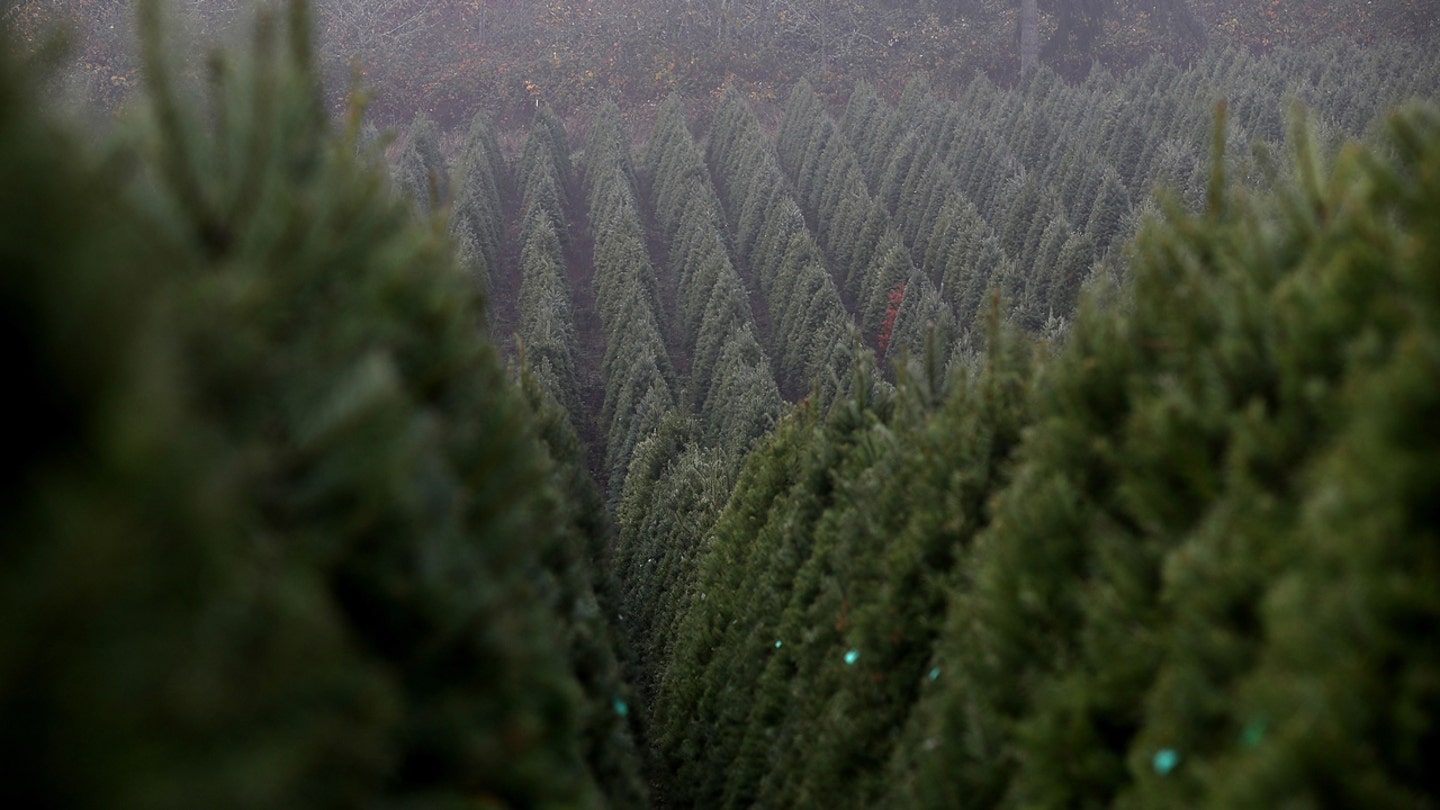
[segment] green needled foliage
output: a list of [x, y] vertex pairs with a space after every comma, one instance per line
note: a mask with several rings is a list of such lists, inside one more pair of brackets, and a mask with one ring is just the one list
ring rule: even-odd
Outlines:
[[[449, 168], [440, 147], [461, 140], [417, 116], [390, 180], [356, 109], [332, 125], [310, 60], [306, 5], [259, 14], [252, 51], [211, 61], [204, 91], [177, 86], [150, 1], [141, 6], [150, 97], [102, 148], [80, 145], [42, 113], [11, 49], [0, 49], [0, 298], [20, 410], [0, 503], [0, 803], [19, 806], [637, 808], [707, 808], [1434, 807], [1440, 686], [1437, 520], [1440, 401], [1440, 112], [1414, 105], [1368, 132], [1377, 112], [1440, 87], [1440, 59], [1411, 45], [1208, 52], [1070, 83], [1043, 66], [1007, 88], [979, 76], [967, 87], [855, 87], [839, 120], [834, 83], [796, 85], [779, 119], [732, 84], [722, 98], [665, 101], [642, 152], [631, 148], [645, 127], [608, 99], [579, 119], [537, 105], [524, 145], [477, 114]], [[483, 295], [498, 296], [513, 355], [509, 375], [486, 335]], [[1285, 96], [1312, 110], [1284, 120]], [[568, 125], [586, 133], [573, 163]]]
[[450, 178], [443, 158], [440, 153], [436, 124], [422, 112], [417, 114], [406, 136], [404, 150], [396, 169], [397, 179], [400, 189], [411, 199], [422, 216], [437, 213], [444, 207], [450, 205]]
[[503, 159], [493, 126], [484, 112], [479, 112], [473, 119], [454, 171], [455, 197], [451, 222], [451, 230], [462, 265], [472, 276], [483, 293], [490, 295], [498, 272], [505, 212], [502, 207], [501, 189], [509, 186], [508, 170]]
[[[1440, 415], [1436, 237], [1440, 226], [1440, 113], [1424, 107], [1398, 114], [1380, 152], [1349, 145], [1328, 165], [1299, 116], [1288, 137], [1293, 157], [1264, 195], [1221, 184], [1198, 214], [1171, 197], [1129, 250], [1131, 283], [1118, 306], [1085, 308], [1060, 353], [1032, 364], [1024, 344], [993, 329], [977, 375], [956, 368], [940, 408], [930, 361], [900, 370], [895, 398], [837, 400], [826, 416], [801, 407], [752, 453], [699, 561], [657, 685], [655, 745], [675, 778], [668, 795], [698, 807], [1212, 806], [1430, 806], [1440, 790], [1424, 765], [1436, 750], [1440, 560], [1433, 541], [1440, 452], [1426, 427]], [[1048, 225], [1037, 250], [1070, 268], [1094, 237]]]
[[773, 425], [781, 410], [781, 398], [768, 357], [760, 343], [749, 292], [731, 259], [725, 236], [727, 231], [722, 206], [711, 184], [702, 154], [689, 133], [681, 102], [675, 96], [663, 107], [647, 152], [647, 163], [650, 167], [651, 206], [666, 238], [677, 289], [681, 330], [691, 362], [688, 398], [700, 416], [704, 442], [737, 460]]
[[606, 459], [612, 512], [622, 495], [635, 449], [656, 430], [678, 402], [677, 382], [660, 318], [658, 282], [647, 248], [628, 145], [615, 104], [608, 102], [598, 110], [592, 123], [586, 151], [586, 190], [592, 213], [591, 228], [595, 241], [596, 304], [605, 333], [606, 350], [602, 372], [606, 388], [601, 420], [606, 432]]
[[579, 716], [584, 758], [608, 802], [614, 807], [645, 807], [649, 793], [640, 775], [640, 764], [632, 724], [627, 718], [632, 689], [624, 682], [617, 642], [604, 612], [615, 602], [617, 584], [609, 574], [613, 570], [609, 542], [610, 529], [600, 492], [583, 466], [582, 447], [569, 416], [522, 359], [519, 384], [536, 418], [539, 437], [553, 464], [551, 470], [554, 497], [545, 506], [561, 526], [560, 541], [547, 551], [544, 561], [550, 575], [547, 597], [564, 621], [565, 635], [573, 671], [584, 694]]
[[707, 159], [734, 230], [738, 257], [749, 271], [749, 281], [768, 301], [770, 337], [768, 349], [784, 392], [793, 400], [814, 389], [825, 402], [849, 389], [859, 336], [799, 206], [789, 192], [786, 177], [752, 110], [736, 93], [728, 94], [719, 112], [708, 144]]
[[100, 158], [46, 122], [8, 47], [0, 50], [0, 177], [4, 177], [0, 245], [6, 269], [1, 299], [26, 413], [22, 442], [6, 463], [0, 652], [0, 735], [6, 804], [33, 806], [188, 807], [447, 806], [599, 808], [603, 788], [627, 807], [644, 802], [617, 726], [594, 722], [580, 698], [616, 681], [585, 659], [602, 654], [607, 642], [574, 638], [592, 626], [575, 615], [594, 597], [564, 558], [578, 545], [552, 503], [577, 497], [553, 472], [529, 411], [480, 332], [481, 302], [436, 228], [420, 226], [356, 147], [358, 115], [340, 132], [325, 121], [308, 52], [307, 6], [293, 3], [285, 20], [262, 11], [250, 53], [215, 58], [203, 113], [171, 80], [155, 2], [141, 5], [151, 104], [132, 119], [131, 137]]

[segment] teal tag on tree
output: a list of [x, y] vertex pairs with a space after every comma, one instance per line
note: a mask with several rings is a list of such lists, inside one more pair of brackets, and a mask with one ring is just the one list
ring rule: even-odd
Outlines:
[[859, 654], [857, 650], [851, 649], [844, 654], [844, 662], [848, 665], [853, 665], [858, 660]]
[[618, 716], [623, 717], [628, 716], [628, 704], [622, 700], [617, 698], [612, 701], [613, 709]]
[[1180, 755], [1173, 749], [1166, 748], [1156, 752], [1153, 759], [1153, 766], [1156, 773], [1163, 776], [1172, 772], [1178, 765], [1180, 761]]
[[782, 641], [778, 640], [776, 640], [774, 647], [778, 649], [782, 647]]
[[940, 675], [941, 671], [939, 667], [934, 667], [929, 671], [928, 676], [929, 680], [933, 681], [937, 680]]

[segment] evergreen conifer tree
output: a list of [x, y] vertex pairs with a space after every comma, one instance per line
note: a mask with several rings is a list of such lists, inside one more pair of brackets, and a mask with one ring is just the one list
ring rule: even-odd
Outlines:
[[480, 112], [473, 119], [454, 173], [456, 189], [451, 221], [452, 234], [466, 254], [463, 264], [475, 278], [482, 291], [488, 294], [492, 288], [492, 276], [498, 272], [504, 216], [501, 199], [501, 188], [508, 185], [506, 167], [491, 123], [485, 113]]
[[450, 180], [444, 159], [440, 152], [436, 124], [422, 111], [416, 115], [407, 134], [405, 148], [396, 170], [400, 186], [413, 202], [422, 216], [434, 213], [449, 203]]
[[585, 603], [584, 586], [550, 565], [567, 541], [536, 423], [481, 334], [478, 296], [435, 229], [418, 226], [367, 156], [357, 156], [355, 114], [347, 131], [327, 124], [309, 48], [308, 7], [294, 3], [284, 21], [262, 12], [246, 58], [218, 57], [205, 115], [185, 100], [164, 60], [156, 3], [141, 8], [150, 106], [136, 114], [135, 141], [114, 147], [136, 174], [108, 171], [48, 124], [15, 76], [12, 48], [0, 49], [0, 166], [7, 190], [0, 244], [8, 269], [0, 299], [15, 323], [26, 384], [56, 428], [13, 457], [2, 520], [9, 543], [0, 588], [8, 608], [0, 655], [0, 745], [9, 764], [3, 792], [10, 803], [131, 807], [499, 804], [564, 807], [601, 807], [599, 762], [634, 770], [629, 754], [587, 758], [580, 682], [589, 677], [565, 635], [578, 627], [566, 607]]

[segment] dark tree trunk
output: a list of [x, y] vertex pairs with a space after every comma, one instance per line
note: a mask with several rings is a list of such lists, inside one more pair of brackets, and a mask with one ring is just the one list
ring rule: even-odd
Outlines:
[[1038, 17], [1037, 0], [1021, 0], [1020, 7], [1020, 58], [1022, 75], [1038, 66], [1039, 45], [1038, 40]]

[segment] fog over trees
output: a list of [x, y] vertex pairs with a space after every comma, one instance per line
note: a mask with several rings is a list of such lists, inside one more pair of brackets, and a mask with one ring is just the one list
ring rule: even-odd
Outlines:
[[1440, 237], [1440, 11], [1431, 0], [449, 0], [0, 0], [0, 296], [15, 410], [0, 504], [0, 801], [7, 807], [865, 808], [1440, 807]]
[[[462, 127], [482, 108], [505, 125], [524, 125], [538, 103], [551, 105], [562, 117], [590, 108], [597, 95], [611, 95], [624, 108], [657, 103], [675, 91], [695, 105], [733, 85], [760, 99], [780, 102], [792, 82], [805, 77], [831, 100], [842, 101], [856, 81], [864, 79], [893, 98], [910, 79], [923, 75], [937, 86], [958, 92], [978, 70], [1002, 85], [1014, 82], [1029, 57], [1073, 81], [1083, 80], [1095, 64], [1120, 75], [1158, 56], [1188, 65], [1208, 48], [1233, 46], [1261, 52], [1340, 38], [1372, 45], [1434, 41], [1440, 20], [1431, 0], [888, 0], [347, 0], [315, 2], [317, 54], [326, 71], [332, 104], [341, 107], [352, 71], [358, 68], [372, 94], [370, 113], [387, 126], [403, 126], [421, 110], [448, 128]], [[78, 65], [72, 78], [86, 93], [114, 102], [141, 77], [134, 51], [133, 16], [125, 0], [11, 0], [6, 13], [24, 40], [36, 42], [56, 19], [73, 21]], [[175, 12], [195, 31], [242, 38], [245, 0], [174, 0]]]

